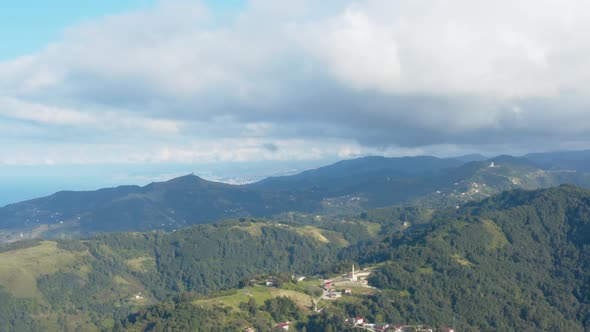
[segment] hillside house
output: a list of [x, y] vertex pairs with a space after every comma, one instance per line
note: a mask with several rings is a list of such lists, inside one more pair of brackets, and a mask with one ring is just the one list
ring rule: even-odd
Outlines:
[[300, 282], [306, 279], [306, 277], [304, 276], [292, 275], [292, 280], [297, 280], [295, 281]]
[[442, 327], [441, 326], [440, 331], [445, 332], [455, 332], [455, 329], [450, 327]]
[[288, 322], [286, 323], [281, 323], [276, 325], [275, 328], [276, 330], [283, 331], [288, 331], [289, 329], [289, 324]]
[[363, 325], [364, 321], [365, 320], [361, 317], [355, 317], [353, 323], [358, 326]]

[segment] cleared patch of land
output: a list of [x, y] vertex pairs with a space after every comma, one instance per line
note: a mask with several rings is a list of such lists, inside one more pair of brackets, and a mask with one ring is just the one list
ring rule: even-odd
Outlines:
[[262, 235], [262, 233], [261, 226], [265, 226], [268, 224], [252, 223], [248, 225], [241, 225], [233, 226], [230, 228], [241, 230], [247, 232], [254, 237], [258, 237]]
[[262, 305], [267, 300], [277, 297], [285, 296], [290, 298], [302, 308], [309, 307], [311, 303], [310, 296], [306, 294], [297, 291], [261, 286], [255, 286], [237, 290], [233, 290], [228, 294], [223, 294], [219, 296], [203, 299], [199, 299], [193, 302], [194, 304], [201, 305], [219, 305], [231, 307], [238, 310], [240, 303], [247, 303], [250, 299], [254, 299], [258, 305]]
[[135, 258], [131, 259], [127, 259], [126, 264], [132, 269], [139, 272], [148, 272], [148, 270], [156, 269], [155, 268], [156, 264], [155, 262], [155, 258], [150, 256], [144, 256]]
[[37, 287], [37, 278], [42, 275], [54, 273], [60, 269], [72, 263], [78, 258], [86, 254], [82, 252], [77, 253], [57, 248], [57, 243], [48, 241], [43, 241], [38, 246], [0, 253], [0, 284], [3, 286], [15, 296], [41, 299], [42, 296]]
[[310, 295], [290, 290], [274, 288], [270, 288], [270, 293], [272, 297], [288, 297], [294, 301], [297, 305], [303, 308], [311, 306], [311, 300]]
[[367, 231], [372, 237], [376, 237], [379, 233], [381, 230], [381, 225], [377, 223], [369, 222], [359, 222], [367, 227]]
[[307, 236], [313, 238], [319, 242], [325, 243], [329, 243], [331, 241], [323, 235], [321, 230], [315, 227], [311, 226], [306, 226], [304, 227], [300, 227], [294, 228], [296, 232], [302, 235]]
[[483, 220], [483, 226], [487, 233], [491, 234], [491, 239], [487, 247], [489, 250], [495, 249], [499, 249], [503, 247], [509, 243], [505, 235], [502, 231], [498, 225], [491, 220]]
[[228, 306], [238, 310], [239, 303], [248, 302], [252, 298], [260, 305], [265, 301], [273, 297], [270, 291], [270, 288], [262, 286], [255, 286], [253, 287], [248, 287], [243, 289], [235, 290], [230, 291], [229, 294], [203, 299], [199, 299], [193, 302], [194, 304], [203, 305], [217, 305]]
[[451, 257], [459, 264], [463, 266], [472, 266], [473, 264], [473, 263], [458, 254], [453, 254]]

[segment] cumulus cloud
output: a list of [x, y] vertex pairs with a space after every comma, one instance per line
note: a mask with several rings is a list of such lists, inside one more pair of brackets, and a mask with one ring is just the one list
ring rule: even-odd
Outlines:
[[358, 89], [365, 90], [376, 90], [384, 92], [394, 92], [398, 89], [401, 78], [401, 66], [398, 54], [399, 50], [392, 27], [375, 22], [363, 11], [352, 8], [348, 8], [343, 14], [327, 21], [305, 27], [306, 34], [299, 40], [304, 47], [308, 46], [311, 54], [327, 65], [329, 71], [342, 81]]
[[180, 124], [175, 121], [159, 119], [144, 118], [126, 114], [111, 111], [91, 112], [58, 107], [37, 103], [25, 102], [20, 100], [7, 97], [8, 98], [0, 98], [0, 115], [8, 119], [26, 121], [46, 125], [63, 126], [86, 127], [93, 129], [114, 129], [118, 130], [133, 129], [137, 129], [149, 131], [157, 133], [179, 133]]
[[0, 99], [0, 115], [10, 118], [21, 120], [37, 122], [46, 124], [59, 125], [84, 125], [93, 124], [97, 121], [92, 114], [71, 110], [40, 104], [27, 103], [13, 98], [6, 97]]
[[51, 153], [45, 152], [47, 158], [60, 162], [73, 152], [92, 162], [92, 155], [109, 155], [113, 161], [137, 160], [160, 161], [241, 160], [338, 157], [368, 154], [428, 153], [443, 154], [479, 151], [495, 151], [500, 147], [517, 151], [585, 146], [589, 130], [590, 42], [585, 36], [590, 33], [590, 7], [585, 1], [515, 0], [484, 1], [406, 0], [283, 1], [253, 0], [228, 19], [196, 1], [163, 1], [154, 7], [95, 19], [66, 29], [61, 37], [39, 52], [0, 63], [0, 118], [26, 128], [27, 136], [12, 131], [2, 141], [22, 139], [22, 150], [35, 156], [26, 137], [49, 137], [57, 141]]

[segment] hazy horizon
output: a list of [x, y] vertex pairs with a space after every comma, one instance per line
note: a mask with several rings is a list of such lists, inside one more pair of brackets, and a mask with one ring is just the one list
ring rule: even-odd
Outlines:
[[[361, 156], [351, 156], [351, 158], [289, 161], [237, 162], [192, 164], [138, 163], [123, 164], [73, 165], [54, 164], [50, 165], [0, 165], [0, 180], [3, 184], [0, 188], [0, 207], [10, 204], [45, 196], [64, 190], [84, 191], [126, 185], [134, 185], [143, 186], [153, 182], [167, 181], [173, 178], [189, 174], [194, 174], [207, 180], [232, 184], [243, 184], [255, 182], [271, 176], [291, 175], [307, 170], [329, 165], [338, 161], [373, 156], [384, 156], [372, 154]], [[433, 155], [440, 158], [449, 158], [462, 157], [468, 155], [481, 155], [487, 158], [491, 158], [509, 153], [501, 153], [489, 155], [474, 152], [463, 155]], [[425, 154], [417, 155], [400, 155], [383, 157], [406, 157], [425, 156]], [[522, 157], [527, 153], [513, 155]], [[586, 151], [584, 150], [562, 150], [566, 151]], [[543, 151], [548, 153], [563, 151]]]

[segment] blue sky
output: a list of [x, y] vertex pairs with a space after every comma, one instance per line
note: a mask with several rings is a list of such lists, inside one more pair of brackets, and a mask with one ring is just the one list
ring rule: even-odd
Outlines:
[[[158, 2], [154, 0], [87, 0], [83, 1], [61, 0], [44, 1], [32, 0], [0, 0], [0, 21], [2, 25], [0, 32], [0, 60], [5, 60], [39, 51], [49, 43], [59, 39], [62, 32], [66, 27], [73, 26], [86, 20], [91, 20], [100, 17], [154, 6]], [[244, 0], [210, 0], [206, 2], [207, 6], [221, 15], [234, 12], [244, 5]]]
[[[64, 179], [56, 169], [66, 168], [80, 180], [80, 188], [125, 181], [120, 170], [146, 167], [152, 176], [177, 174], [175, 165], [183, 165], [186, 172], [225, 165], [251, 165], [251, 169], [267, 175], [270, 170], [256, 163], [263, 162], [297, 166], [368, 155], [402, 156], [407, 155], [515, 154], [590, 147], [590, 29], [590, 6], [586, 0], [559, 2], [548, 0], [434, 0], [239, 0], [221, 1], [175, 0], [84, 1], [83, 6], [73, 1], [24, 1], [1, 1], [0, 20], [0, 165], [6, 166], [4, 177], [17, 177], [16, 169], [23, 166], [35, 167], [35, 173], [48, 179]], [[104, 170], [101, 177], [87, 169]]]
[[42, 49], [50, 42], [57, 40], [64, 28], [86, 20], [102, 16], [152, 5], [155, 1], [141, 0], [111, 1], [93, 0], [82, 1], [60, 0], [45, 1], [27, 0], [1, 0], [0, 20], [2, 27], [0, 31], [0, 38], [3, 42], [0, 46], [0, 55], [2, 59], [8, 59], [19, 56], [29, 54]]

